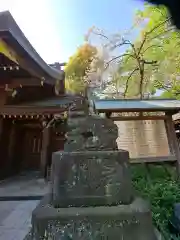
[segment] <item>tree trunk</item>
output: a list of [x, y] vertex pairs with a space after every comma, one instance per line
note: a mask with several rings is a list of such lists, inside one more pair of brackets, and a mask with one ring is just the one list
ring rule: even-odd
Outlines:
[[143, 90], [144, 76], [144, 61], [142, 61], [140, 69], [140, 83], [139, 90], [140, 98], [142, 101], [143, 97]]

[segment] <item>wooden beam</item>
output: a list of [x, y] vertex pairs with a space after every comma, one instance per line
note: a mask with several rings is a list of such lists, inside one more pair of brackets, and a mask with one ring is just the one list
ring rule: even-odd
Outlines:
[[41, 86], [41, 79], [35, 78], [35, 77], [33, 78], [18, 78], [12, 79], [11, 84], [10, 82], [10, 87], [15, 88], [19, 87], [20, 85], [25, 86]]
[[166, 108], [161, 107], [163, 108], [158, 107], [160, 108], [143, 108], [145, 109], [139, 108], [132, 108], [126, 109], [128, 108], [111, 109], [96, 109], [95, 107], [95, 112], [98, 113], [110, 113], [108, 112], [114, 113], [129, 112], [137, 112], [141, 113], [146, 112], [165, 112], [165, 111], [170, 113], [172, 115], [177, 113], [179, 109]]
[[[11, 88], [16, 88], [30, 86], [42, 86], [42, 80], [34, 77], [35, 78], [17, 78], [9, 79], [3, 82], [1, 80], [0, 84], [0, 88], [5, 88], [5, 85], [8, 84], [8, 87]], [[44, 81], [43, 85], [46, 84]]]
[[168, 128], [169, 123], [168, 125], [168, 118], [169, 118], [166, 114], [167, 117], [164, 121], [164, 125], [166, 130], [166, 134], [168, 142], [169, 149], [171, 154], [175, 154], [174, 149], [173, 143], [171, 137], [171, 132], [169, 131], [171, 131], [169, 127]]
[[[33, 76], [39, 78], [40, 80], [42, 76], [44, 77], [46, 76], [47, 78], [46, 79], [49, 83], [49, 76], [48, 78], [45, 72], [36, 64], [37, 65], [34, 65], [34, 61], [30, 59], [26, 56], [23, 58], [19, 56], [18, 55], [18, 60], [19, 64], [21, 67], [22, 68], [27, 71]], [[55, 84], [55, 80], [54, 79], [50, 79], [51, 80], [50, 82], [54, 82]]]
[[173, 162], [177, 161], [177, 157], [172, 155], [173, 156], [166, 156], [154, 157], [150, 157], [134, 158], [130, 158], [130, 163], [156, 163], [160, 162], [158, 163], [163, 162]]
[[112, 119], [114, 121], [132, 121], [136, 120], [134, 121], [143, 120], [162, 120], [167, 119], [167, 116], [121, 116], [123, 117], [119, 116], [121, 117], [110, 117], [110, 119]]
[[26, 127], [34, 129], [40, 128], [39, 129], [43, 126], [39, 123], [26, 123], [28, 124], [23, 124], [23, 127]]
[[180, 149], [178, 144], [178, 140], [177, 139], [175, 130], [173, 121], [172, 116], [168, 113], [165, 114], [169, 117], [165, 120], [166, 122], [166, 127], [167, 135], [169, 143], [170, 149], [172, 151], [173, 155], [175, 155], [177, 159], [177, 170], [180, 177]]
[[15, 116], [24, 115], [31, 115], [29, 116], [38, 115], [44, 115], [46, 116], [52, 114], [56, 114], [61, 113], [68, 110], [69, 106], [69, 105], [61, 107], [62, 106], [57, 107], [57, 106], [46, 107], [38, 106], [40, 107], [34, 106], [26, 106], [12, 105], [8, 105], [1, 108], [0, 109], [0, 115], [12, 115], [10, 116], [17, 115]]

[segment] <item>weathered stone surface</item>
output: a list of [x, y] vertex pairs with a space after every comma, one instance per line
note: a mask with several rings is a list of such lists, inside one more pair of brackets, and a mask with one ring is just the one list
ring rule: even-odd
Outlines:
[[64, 239], [82, 240], [86, 240], [95, 239], [93, 240], [107, 239], [122, 240], [120, 239], [129, 240], [157, 240], [153, 227], [152, 223], [151, 214], [149, 206], [146, 202], [141, 199], [136, 199], [129, 205], [110, 206], [92, 207], [83, 207], [79, 208], [75, 207], [65, 208], [55, 208], [51, 205], [48, 204], [49, 198], [47, 195], [40, 205], [40, 206], [35, 209], [33, 213], [33, 222], [36, 222], [36, 225], [34, 229], [35, 239], [41, 239], [40, 237], [48, 236], [53, 236], [52, 240], [53, 239], [63, 239], [60, 237], [70, 237]]
[[52, 163], [52, 201], [54, 206], [62, 207], [72, 206], [89, 206], [119, 204], [129, 204], [133, 198], [133, 194], [128, 162], [129, 155], [127, 151], [88, 151], [84, 152], [57, 152], [53, 154]]
[[118, 130], [116, 125], [111, 120], [107, 119], [103, 119], [99, 117], [95, 117], [89, 116], [78, 118], [78, 119], [73, 115], [68, 121], [69, 130], [68, 131], [66, 135], [67, 136], [67, 140], [64, 147], [64, 151], [74, 151], [99, 150], [117, 150], [117, 145], [116, 140], [118, 136]]
[[133, 193], [128, 165], [129, 153], [123, 150], [117, 150], [116, 140], [118, 135], [117, 127], [111, 120], [93, 116], [85, 116], [83, 113], [71, 112], [68, 119], [68, 126], [67, 139], [64, 151], [53, 154], [52, 173], [52, 186], [50, 195], [44, 198], [40, 204], [34, 211], [32, 216], [33, 234], [32, 239], [38, 240], [41, 239], [49, 239], [98, 240], [103, 239], [118, 240], [157, 240], [153, 229], [150, 209], [147, 203], [140, 199], [135, 199]]

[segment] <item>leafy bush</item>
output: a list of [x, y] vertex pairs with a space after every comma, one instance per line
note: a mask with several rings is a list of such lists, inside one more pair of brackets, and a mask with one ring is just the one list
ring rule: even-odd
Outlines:
[[170, 235], [168, 228], [168, 221], [171, 217], [174, 203], [180, 202], [180, 191], [179, 184], [176, 180], [176, 171], [174, 167], [156, 166], [148, 166], [148, 168], [143, 165], [136, 166], [132, 166], [132, 174], [133, 184], [138, 193], [143, 197], [149, 200], [151, 204], [153, 221], [158, 228], [167, 240], [174, 239], [180, 239]]

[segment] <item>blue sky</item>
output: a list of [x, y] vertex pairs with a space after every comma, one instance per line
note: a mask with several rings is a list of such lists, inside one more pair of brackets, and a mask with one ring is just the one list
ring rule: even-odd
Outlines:
[[138, 0], [28, 0], [24, 1], [20, 0], [0, 0], [0, 11], [5, 10], [9, 10], [20, 27], [33, 46], [46, 62], [51, 63], [57, 61], [67, 61], [70, 56], [75, 52], [77, 47], [83, 43], [84, 37], [90, 27], [95, 26], [108, 32], [109, 33], [115, 33], [119, 31], [121, 32], [132, 27], [134, 16], [136, 10], [143, 7], [142, 1]]
[[133, 23], [134, 15], [136, 10], [143, 7], [142, 1], [134, 0], [59, 0], [54, 0], [53, 3], [56, 22], [59, 28], [58, 32], [60, 36], [62, 46], [65, 46], [64, 54], [67, 56], [71, 55], [76, 50], [77, 46], [83, 42], [84, 36], [87, 32], [90, 27], [95, 26], [108, 32], [108, 33], [112, 33], [121, 32], [127, 29], [130, 29]]

